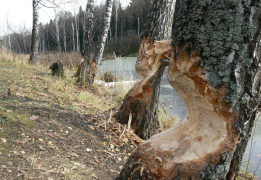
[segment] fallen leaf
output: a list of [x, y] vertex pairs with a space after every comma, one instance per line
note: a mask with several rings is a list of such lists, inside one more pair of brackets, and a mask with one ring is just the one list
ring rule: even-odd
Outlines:
[[93, 126], [89, 125], [88, 126], [91, 130], [95, 130], [95, 128]]
[[128, 141], [128, 139], [126, 138], [122, 138], [122, 141], [125, 143], [129, 142]]

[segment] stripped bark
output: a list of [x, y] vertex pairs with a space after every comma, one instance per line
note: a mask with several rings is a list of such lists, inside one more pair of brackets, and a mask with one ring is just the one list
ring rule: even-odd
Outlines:
[[205, 1], [192, 0], [183, 2], [177, 20], [171, 55], [171, 60], [168, 72], [168, 78], [171, 84], [185, 102], [187, 109], [187, 115], [181, 123], [153, 137], [140, 146], [128, 160], [118, 179], [214, 179], [236, 179], [245, 149], [253, 126], [258, 114], [258, 109], [261, 99], [261, 43], [261, 12], [260, 1], [256, 0], [226, 1]]
[[148, 13], [147, 22], [145, 25], [145, 30], [140, 46], [139, 53], [135, 67], [136, 71], [140, 78], [140, 82], [133, 87], [127, 94], [124, 99], [119, 111], [115, 116], [118, 122], [125, 124], [128, 122], [129, 113], [132, 113], [132, 127], [137, 135], [145, 140], [155, 134], [158, 124], [158, 104], [159, 100], [160, 86], [164, 70], [168, 63], [170, 57], [172, 28], [173, 18], [175, 7], [175, 1], [169, 0], [160, 0], [158, 1], [154, 0]]
[[33, 0], [33, 24], [32, 33], [31, 48], [31, 52], [30, 56], [29, 63], [34, 64], [37, 62], [38, 54], [39, 38], [39, 23], [38, 25], [39, 19], [39, 11], [38, 13], [39, 7], [39, 0]]

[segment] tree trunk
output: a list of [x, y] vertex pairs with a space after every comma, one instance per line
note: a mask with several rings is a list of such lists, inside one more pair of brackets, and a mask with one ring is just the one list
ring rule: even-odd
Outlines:
[[245, 149], [255, 120], [258, 114], [258, 106], [261, 100], [260, 86], [261, 82], [261, 67], [260, 23], [261, 13], [260, 0], [246, 0], [236, 1], [232, 0], [222, 1], [204, 1], [190, 0], [183, 2], [177, 19], [170, 64], [168, 72], [168, 78], [171, 84], [185, 102], [187, 109], [187, 116], [181, 123], [153, 137], [140, 146], [128, 160], [118, 179], [211, 179], [236, 179]]
[[55, 14], [55, 20], [56, 34], [56, 39], [58, 50], [58, 52], [61, 52], [60, 38], [59, 33], [60, 35], [59, 28], [59, 23], [58, 25], [59, 20], [59, 16], [55, 11], [56, 16]]
[[29, 61], [31, 64], [35, 64], [37, 61], [38, 54], [39, 38], [39, 27], [38, 23], [39, 19], [39, 11], [38, 13], [39, 5], [39, 1], [35, 0], [33, 0], [33, 24], [32, 33], [31, 48], [31, 52]]
[[77, 16], [75, 16], [75, 20], [76, 32], [76, 42], [77, 52], [81, 51], [80, 50], [79, 39], [79, 24], [77, 20]]
[[75, 76], [79, 76], [80, 75], [83, 68], [81, 67], [85, 66], [86, 72], [86, 77], [85, 79], [87, 83], [88, 88], [91, 88], [93, 84], [95, 76], [97, 72], [97, 65], [100, 64], [103, 53], [106, 40], [108, 34], [108, 30], [110, 26], [111, 17], [112, 9], [112, 5], [114, 0], [107, 0], [106, 3], [106, 10], [103, 23], [101, 32], [97, 47], [92, 62], [89, 62], [90, 57], [87, 58], [85, 57], [84, 61], [79, 67], [75, 75]]
[[94, 28], [93, 20], [94, 2], [94, 0], [88, 0], [86, 11], [87, 13], [87, 17], [84, 19], [86, 20], [85, 25], [84, 37], [83, 50], [82, 54], [84, 59], [84, 60], [80, 66], [79, 66], [77, 71], [75, 75], [78, 79], [77, 81], [83, 86], [89, 86], [88, 82], [88, 78], [90, 67], [91, 62], [90, 61], [90, 55], [92, 50], [93, 42], [93, 26]]
[[74, 25], [72, 21], [72, 33], [73, 47], [73, 51], [77, 50], [75, 48], [75, 40], [74, 29]]
[[106, 11], [104, 17], [104, 19], [99, 40], [96, 49], [92, 63], [89, 68], [90, 68], [88, 79], [89, 84], [89, 88], [91, 88], [93, 84], [95, 76], [96, 76], [97, 72], [98, 66], [101, 62], [102, 57], [105, 45], [106, 39], [107, 39], [108, 31], [110, 26], [112, 10], [113, 0], [107, 0], [106, 3]]
[[[143, 139], [147, 139], [156, 133], [156, 131], [158, 124], [158, 106], [160, 90], [160, 86], [164, 70], [169, 63], [171, 44], [171, 40], [173, 17], [175, 6], [175, 1], [169, 0], [160, 0], [158, 1], [154, 0], [148, 13], [147, 22], [140, 46], [139, 53], [135, 67], [136, 71], [140, 78], [140, 82], [131, 89], [124, 98], [123, 103], [118, 112], [115, 116], [118, 122], [125, 124], [128, 123], [130, 112], [132, 115], [131, 125], [137, 135]], [[156, 41], [161, 40], [163, 41]]]
[[64, 41], [64, 52], [67, 52], [66, 39], [66, 16], [63, 17], [65, 18], [64, 21], [63, 27]]
[[117, 29], [118, 27], [117, 28], [118, 18], [118, 4], [117, 3], [119, 2], [115, 1], [115, 45], [117, 42]]

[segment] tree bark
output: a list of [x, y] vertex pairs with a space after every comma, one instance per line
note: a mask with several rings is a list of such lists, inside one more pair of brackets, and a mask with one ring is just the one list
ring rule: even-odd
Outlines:
[[189, 0], [183, 2], [178, 15], [171, 54], [171, 60], [168, 72], [168, 78], [170, 82], [184, 101], [187, 108], [187, 116], [181, 123], [153, 137], [140, 146], [129, 159], [121, 173], [117, 179], [214, 179], [236, 179], [242, 159], [252, 128], [257, 117], [261, 98], [260, 86], [261, 82], [261, 71], [260, 66], [261, 50], [260, 39], [261, 41], [260, 27], [261, 9], [259, 0], [225, 1], [207, 1]]
[[80, 50], [79, 39], [79, 23], [77, 19], [77, 16], [75, 16], [75, 20], [76, 34], [76, 42], [77, 52], [81, 51]]
[[64, 52], [67, 52], [66, 39], [66, 16], [64, 16], [64, 21], [63, 28], [64, 42]]
[[84, 60], [78, 68], [78, 69], [75, 75], [78, 79], [77, 81], [83, 86], [89, 86], [88, 81], [88, 76], [89, 74], [91, 61], [90, 60], [90, 55], [92, 50], [93, 44], [93, 26], [94, 28], [93, 20], [94, 2], [94, 0], [88, 0], [86, 11], [87, 18], [86, 16], [85, 20], [86, 20], [85, 24], [84, 39], [82, 57], [83, 55]]
[[112, 5], [114, 0], [107, 0], [106, 3], [106, 10], [103, 23], [101, 32], [97, 47], [95, 52], [93, 60], [91, 62], [87, 59], [90, 59], [90, 57], [87, 58], [85, 57], [84, 61], [79, 67], [75, 75], [76, 76], [78, 76], [80, 74], [82, 67], [82, 66], [86, 66], [86, 77], [85, 79], [87, 83], [88, 88], [91, 88], [93, 84], [95, 76], [97, 72], [98, 64], [100, 64], [103, 53], [106, 40], [108, 34], [108, 30], [110, 26], [111, 17], [112, 11]]
[[59, 26], [58, 21], [59, 23], [59, 16], [55, 10], [55, 20], [56, 34], [56, 40], [58, 51], [59, 52], [61, 52], [60, 37], [60, 33]]
[[29, 63], [34, 64], [37, 62], [38, 54], [39, 38], [39, 27], [38, 23], [39, 19], [39, 11], [38, 13], [39, 5], [39, 1], [37, 0], [33, 0], [33, 24], [32, 33], [31, 48], [31, 52], [30, 56]]
[[158, 126], [158, 106], [160, 90], [160, 86], [164, 70], [169, 63], [171, 44], [171, 40], [173, 17], [175, 6], [175, 1], [169, 0], [162, 0], [158, 1], [154, 0], [148, 13], [147, 22], [140, 46], [139, 53], [135, 67], [136, 71], [140, 78], [140, 82], [133, 87], [126, 95], [118, 112], [115, 116], [118, 122], [125, 124], [128, 123], [130, 112], [132, 115], [131, 125], [137, 135], [143, 139], [147, 139], [154, 135]]
[[75, 51], [76, 50], [75, 45], [75, 40], [74, 29], [74, 25], [72, 21], [72, 33], [73, 47], [73, 51]]
[[88, 79], [89, 84], [89, 88], [91, 88], [93, 84], [95, 76], [96, 76], [97, 72], [98, 66], [101, 62], [102, 57], [105, 45], [106, 40], [108, 35], [108, 31], [110, 27], [111, 18], [112, 12], [112, 8], [114, 0], [107, 0], [106, 3], [106, 11], [104, 17], [104, 19], [99, 40], [96, 49], [92, 62], [89, 68], [90, 68]]

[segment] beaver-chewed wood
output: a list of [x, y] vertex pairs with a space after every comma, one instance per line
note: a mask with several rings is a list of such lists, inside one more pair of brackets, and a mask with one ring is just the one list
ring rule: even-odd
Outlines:
[[170, 83], [186, 104], [187, 114], [182, 122], [167, 130], [154, 136], [145, 142], [134, 152], [125, 165], [121, 173], [117, 179], [199, 179], [233, 179], [237, 177], [244, 152], [253, 126], [258, 114], [258, 109], [261, 99], [261, 92], [260, 88], [261, 82], [261, 47], [260, 43], [261, 37], [261, 9], [260, 1], [252, 0], [246, 0], [236, 1], [232, 0], [220, 1], [203, 1], [192, 0], [183, 2], [177, 16], [171, 53], [170, 63], [167, 75]]

